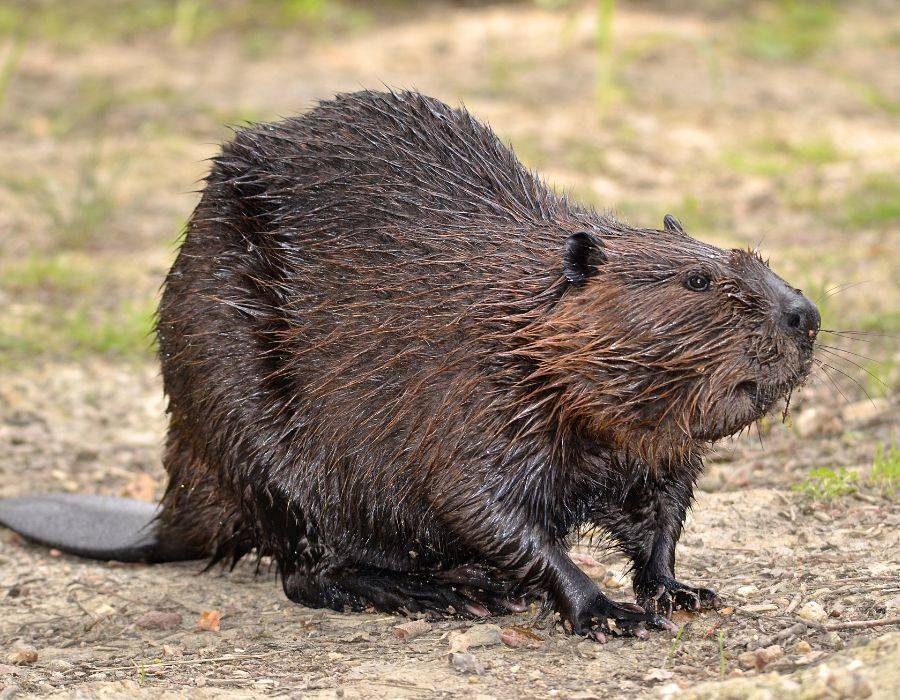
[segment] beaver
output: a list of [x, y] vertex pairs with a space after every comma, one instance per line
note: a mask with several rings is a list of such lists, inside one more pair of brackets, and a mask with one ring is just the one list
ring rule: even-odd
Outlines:
[[[675, 551], [705, 453], [713, 442], [751, 425], [807, 378], [821, 317], [814, 304], [775, 274], [754, 251], [720, 249], [690, 237], [675, 218], [667, 215], [660, 230], [635, 228], [556, 193], [522, 165], [493, 132], [466, 112], [416, 92], [362, 91], [324, 101], [303, 116], [243, 128], [216, 156], [162, 294], [156, 329], [169, 421], [164, 457], [169, 483], [160, 508], [119, 499], [73, 495], [10, 499], [0, 504], [0, 520], [31, 538], [83, 556], [154, 562], [201, 558], [233, 563], [252, 552], [275, 560], [287, 597], [310, 607], [484, 616], [541, 596], [558, 612], [567, 629], [582, 636], [668, 626], [673, 608], [700, 609], [717, 605], [715, 592], [676, 579]], [[633, 563], [635, 604], [614, 602], [571, 560], [569, 547], [583, 527], [601, 528]]]

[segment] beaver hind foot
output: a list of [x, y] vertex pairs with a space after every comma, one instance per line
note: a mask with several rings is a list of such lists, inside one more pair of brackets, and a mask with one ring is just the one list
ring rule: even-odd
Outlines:
[[393, 613], [428, 613], [438, 617], [451, 616], [477, 618], [523, 611], [526, 607], [524, 599], [513, 597], [513, 584], [491, 576], [479, 567], [464, 567], [443, 571], [425, 571], [403, 572], [371, 567], [332, 568], [311, 576], [309, 572], [296, 572], [283, 576], [284, 591], [291, 600], [310, 607], [326, 607], [339, 611], [361, 612], [370, 607], [382, 612]]

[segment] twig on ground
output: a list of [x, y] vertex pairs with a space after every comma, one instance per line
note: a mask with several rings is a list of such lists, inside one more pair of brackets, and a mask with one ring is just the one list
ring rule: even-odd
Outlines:
[[873, 620], [849, 621], [823, 624], [815, 626], [827, 631], [833, 631], [845, 629], [854, 629], [871, 628], [883, 626], [900, 625], [900, 616], [895, 617], [884, 618]]
[[[242, 660], [262, 658], [273, 655], [269, 651], [268, 653], [250, 654], [240, 654], [217, 657], [155, 662], [151, 661], [143, 662], [147, 670], [171, 666], [193, 665], [198, 664]], [[96, 668], [89, 669], [91, 673], [125, 670], [130, 670], [134, 668], [134, 663], [127, 665]]]

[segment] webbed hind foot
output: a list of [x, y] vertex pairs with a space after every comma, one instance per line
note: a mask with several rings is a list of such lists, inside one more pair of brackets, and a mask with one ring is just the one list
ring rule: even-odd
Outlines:
[[397, 612], [406, 614], [427, 613], [442, 617], [455, 616], [477, 618], [523, 611], [527, 607], [524, 600], [513, 596], [511, 583], [490, 575], [487, 571], [478, 567], [467, 566], [449, 570], [405, 572], [371, 568], [345, 569], [317, 575], [315, 584], [296, 575], [290, 582], [285, 578], [285, 589], [291, 599], [312, 607], [329, 607], [336, 610], [364, 611], [369, 606], [383, 612]]
[[450, 570], [434, 571], [400, 572], [381, 570], [360, 570], [346, 573], [342, 578], [342, 586], [381, 611], [414, 613], [429, 612], [439, 616], [483, 617], [523, 611], [526, 607], [524, 601], [511, 596], [512, 587], [511, 583], [490, 575], [487, 571], [478, 567], [465, 566]]

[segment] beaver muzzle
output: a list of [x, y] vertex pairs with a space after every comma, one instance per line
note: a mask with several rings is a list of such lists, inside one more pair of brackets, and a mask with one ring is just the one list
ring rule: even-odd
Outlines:
[[818, 332], [821, 322], [821, 315], [815, 304], [803, 295], [800, 290], [788, 288], [779, 297], [779, 304], [780, 308], [779, 325], [784, 331], [797, 337], [802, 347], [811, 346]]

